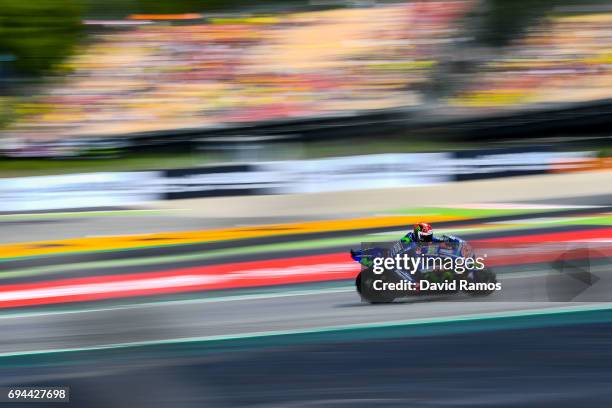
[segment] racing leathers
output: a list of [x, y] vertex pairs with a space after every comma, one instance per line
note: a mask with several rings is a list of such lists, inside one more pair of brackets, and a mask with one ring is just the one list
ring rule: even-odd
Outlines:
[[[407, 253], [411, 256], [415, 256], [426, 255], [431, 244], [449, 243], [451, 245], [459, 240], [451, 236], [444, 236], [440, 237], [432, 236], [430, 241], [425, 241], [419, 240], [416, 232], [410, 231], [403, 237], [399, 241], [400, 248], [396, 247], [390, 251], [391, 254], [396, 253]], [[385, 252], [377, 247], [371, 249], [351, 250], [351, 258], [367, 268], [371, 267], [374, 262], [374, 258], [389, 256], [389, 252]], [[420, 271], [414, 271], [409, 276], [406, 272], [406, 279], [417, 282], [421, 279], [425, 279], [432, 282], [441, 281], [452, 279], [453, 275], [451, 271], [427, 271], [423, 273]]]

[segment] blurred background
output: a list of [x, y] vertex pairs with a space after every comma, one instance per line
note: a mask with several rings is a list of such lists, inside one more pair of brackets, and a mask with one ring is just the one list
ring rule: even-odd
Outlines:
[[[612, 303], [609, 280], [612, 231], [612, 3], [602, 0], [450, 0], [446, 1], [226, 0], [0, 0], [0, 327], [0, 385], [69, 385], [74, 407], [171, 406], [345, 407], [372, 406], [602, 407], [612, 398], [609, 388]], [[504, 290], [487, 298], [424, 296], [381, 306], [362, 303], [353, 286], [359, 267], [347, 254], [363, 242], [398, 240], [417, 222], [430, 222], [437, 234], [455, 234], [487, 250]]]
[[[34, 5], [8, 0], [2, 4], [2, 39], [0, 45], [2, 152], [7, 157], [121, 157], [133, 160], [136, 168], [176, 167], [231, 160], [212, 138], [224, 135], [291, 141], [286, 150], [267, 143], [265, 158], [276, 159], [420, 149], [437, 150], [453, 147], [451, 140], [464, 147], [467, 138], [473, 143], [499, 142], [499, 137], [596, 135], [606, 137], [610, 93], [610, 30], [612, 12], [606, 1], [522, 1], [513, 7], [502, 1], [326, 2], [291, 1], [287, 2], [153, 1], [39, 1]], [[65, 162], [48, 164], [47, 168], [83, 166], [116, 170], [115, 162]], [[7, 171], [30, 168], [39, 162], [2, 160]], [[230, 143], [231, 150], [243, 150], [240, 142]], [[446, 141], [428, 147], [432, 139]]]

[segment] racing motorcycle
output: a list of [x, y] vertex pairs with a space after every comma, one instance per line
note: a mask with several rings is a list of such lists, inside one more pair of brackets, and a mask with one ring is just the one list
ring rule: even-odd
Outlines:
[[[407, 243], [400, 241], [392, 244], [382, 243], [376, 246], [350, 251], [352, 258], [363, 266], [355, 281], [357, 291], [363, 300], [370, 303], [389, 303], [400, 297], [439, 294], [458, 293], [462, 292], [472, 296], [486, 296], [501, 288], [493, 271], [487, 268], [482, 257], [477, 257], [471, 245], [463, 239], [449, 235], [442, 235], [433, 242], [421, 243]], [[414, 260], [408, 269], [394, 265], [389, 268], [380, 268], [382, 262], [376, 261], [399, 258]], [[475, 261], [468, 265], [464, 262], [468, 259]]]

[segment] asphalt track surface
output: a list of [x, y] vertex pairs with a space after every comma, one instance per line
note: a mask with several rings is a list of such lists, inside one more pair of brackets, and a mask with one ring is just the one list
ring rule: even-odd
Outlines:
[[611, 323], [594, 322], [512, 327], [420, 336], [331, 342], [237, 349], [212, 356], [193, 353], [169, 361], [152, 355], [139, 355], [138, 350], [102, 357], [83, 358], [80, 363], [57, 363], [34, 366], [29, 363], [1, 369], [11, 378], [3, 384], [71, 385], [71, 406], [100, 407], [315, 407], [343, 408], [348, 407], [544, 407], [549, 408], [608, 407], [612, 394], [610, 387], [609, 344]]
[[[118, 298], [7, 309], [0, 312], [0, 325], [4, 331], [0, 340], [0, 358], [8, 362], [2, 370], [1, 383], [71, 383], [79, 406], [604, 406], [611, 396], [602, 386], [611, 358], [601, 345], [610, 340], [609, 324], [558, 324], [551, 329], [482, 330], [457, 336], [433, 335], [410, 340], [410, 347], [404, 347], [405, 339], [374, 340], [355, 339], [339, 344], [311, 340], [289, 347], [254, 348], [198, 358], [194, 350], [202, 351], [210, 341], [235, 341], [243, 339], [340, 332], [360, 327], [370, 333], [397, 325], [448, 323], [502, 317], [520, 319], [522, 316], [551, 313], [551, 316], [564, 308], [604, 311], [612, 307], [587, 290], [571, 302], [550, 302], [551, 293], [564, 288], [546, 284], [551, 267], [542, 264], [500, 275], [506, 293], [525, 295], [521, 301], [499, 294], [485, 300], [458, 295], [411, 298], [390, 305], [369, 305], [361, 302], [350, 279], [294, 285]], [[398, 232], [393, 228], [288, 238], [286, 236], [239, 241], [240, 246], [275, 245], [295, 240], [298, 249], [276, 251], [273, 248], [250, 255], [220, 255], [207, 260], [154, 261], [151, 265], [139, 262], [155, 256], [183, 256], [208, 248], [196, 245], [108, 253], [90, 253], [3, 261], [4, 271], [13, 272], [32, 268], [56, 268], [50, 275], [25, 274], [4, 280], [5, 285], [74, 278], [79, 273], [101, 277], [162, 269], [233, 263], [344, 251], [359, 244], [358, 236]], [[79, 227], [56, 239], [81, 234], [84, 228], [96, 236], [105, 221], [97, 217], [64, 218], [48, 215], [36, 219], [5, 222], [2, 230], [22, 231], [25, 224], [48, 240], [54, 231], [68, 231], [77, 224]], [[519, 230], [494, 228], [457, 234], [469, 239], [605, 230], [607, 224], [537, 226]], [[494, 221], [498, 228], [509, 222], [599, 215], [605, 218], [610, 207], [571, 209], [549, 213], [522, 214], [480, 220], [463, 220], [448, 225], [452, 229]], [[126, 232], [148, 232], [139, 226], [164, 225], [172, 229], [177, 223], [198, 228], [192, 219], [175, 220], [172, 214], [118, 215]], [[129, 359], [148, 346], [180, 347], [181, 344], [191, 344], [186, 356], [164, 358], [166, 350], [155, 353], [155, 357]], [[301, 241], [343, 237], [356, 244], [332, 244], [309, 250], [299, 248]], [[10, 359], [54, 356], [53, 364], [24, 368], [23, 361], [11, 366]], [[125, 383], [139, 390], [122, 399], [101, 391], [106, 385], [127, 391]], [[61, 270], [74, 263], [96, 263], [82, 272]], [[136, 265], [105, 266], [102, 261], [136, 261]], [[103, 353], [115, 349], [118, 354], [93, 356], [89, 361], [78, 353]], [[579, 205], [603, 205], [600, 198], [591, 202], [581, 197]], [[230, 240], [214, 250], [233, 249], [238, 244]], [[477, 344], [490, 344], [503, 352], [488, 351]], [[571, 383], [570, 376], [580, 376], [574, 380], [576, 390], [562, 389]], [[165, 396], [149, 390], [163, 386], [168, 390]], [[464, 350], [463, 355], [449, 352], [458, 347]], [[508, 335], [516, 341], [508, 348]], [[600, 272], [609, 272], [606, 264]], [[559, 341], [564, 336], [573, 340]]]
[[[464, 295], [426, 296], [403, 299], [391, 305], [371, 306], [362, 302], [354, 291], [352, 279], [328, 282], [312, 282], [295, 285], [207, 292], [197, 291], [173, 294], [124, 298], [6, 310], [0, 316], [5, 335], [0, 340], [0, 355], [33, 351], [90, 348], [129, 343], [140, 343], [220, 336], [237, 336], [263, 332], [315, 330], [323, 328], [360, 324], [386, 323], [427, 318], [447, 318], [484, 313], [563, 307], [558, 301], [551, 304], [550, 299], [587, 302], [608, 300], [604, 297], [587, 291], [577, 298], [571, 296], [565, 299], [554, 294], [565, 289], [562, 284], [551, 286], [548, 276], [551, 272], [550, 265], [532, 265], [521, 273], [500, 275], [503, 291], [485, 299], [474, 299]], [[348, 250], [349, 246], [333, 246], [310, 250], [272, 251], [247, 255], [221, 256], [207, 260], [191, 260], [109, 267], [101, 265], [88, 270], [61, 271], [72, 262], [94, 262], [110, 258], [128, 261], [169, 251], [184, 254], [207, 247], [189, 245], [136, 251], [67, 255], [4, 262], [5, 270], [44, 266], [47, 262], [56, 268], [51, 276], [21, 276], [2, 280], [5, 285], [29, 284], [36, 281], [73, 279], [84, 274], [95, 277], [142, 273], [168, 268], [186, 268], [212, 264], [229, 264], [251, 260], [315, 255]], [[581, 217], [586, 214], [605, 213], [609, 207], [583, 208], [513, 216], [489, 217], [484, 220], [507, 222], [545, 217], [556, 219], [563, 216]], [[494, 231], [464, 233], [469, 240], [502, 236], [525, 236], [525, 230]], [[585, 230], [584, 226], [567, 225], [544, 228], [530, 228], [529, 234]], [[285, 237], [240, 241], [241, 245], [255, 245], [292, 239]], [[483, 220], [465, 220], [451, 223], [450, 226], [472, 225]], [[151, 220], [149, 215], [146, 219], [138, 218], [130, 224], [138, 225]], [[54, 219], [61, 225], [71, 225], [72, 220]], [[310, 236], [291, 238], [299, 241], [314, 238]], [[235, 246], [236, 242], [231, 241], [221, 245], [228, 247]], [[344, 234], [357, 236], [361, 231], [352, 231]], [[588, 229], [595, 230], [604, 226], [590, 225]], [[94, 227], [101, 220], [93, 217]], [[600, 284], [599, 293], [607, 287]], [[152, 221], [157, 221], [159, 217], [156, 213]], [[320, 239], [325, 233], [315, 235]], [[47, 225], [43, 219], [42, 228]]]
[[[143, 343], [226, 336], [231, 337], [263, 332], [315, 330], [330, 327], [377, 323], [389, 323], [430, 318], [442, 318], [485, 313], [543, 309], [565, 305], [540, 302], [505, 302], [485, 303], [473, 301], [453, 302], [450, 296], [444, 302], [439, 299], [422, 299], [372, 307], [361, 304], [350, 286], [346, 291], [326, 294], [290, 295], [268, 299], [226, 301], [199, 303], [136, 306], [128, 309], [93, 310], [76, 314], [63, 313], [34, 315], [2, 320], [3, 334], [0, 344], [0, 355], [31, 351], [56, 350], [59, 343], [62, 349], [94, 348], [98, 346], [131, 343]], [[527, 290], [533, 284], [529, 279], [512, 286], [512, 290]]]

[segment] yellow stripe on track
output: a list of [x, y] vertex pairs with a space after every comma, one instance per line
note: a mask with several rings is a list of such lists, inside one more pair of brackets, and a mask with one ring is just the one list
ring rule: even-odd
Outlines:
[[301, 234], [337, 231], [347, 231], [374, 228], [392, 227], [405, 225], [407, 230], [410, 225], [417, 222], [426, 221], [432, 223], [467, 219], [465, 217], [439, 215], [441, 216], [387, 216], [338, 220], [317, 221], [298, 223], [280, 224], [193, 231], [172, 232], [119, 236], [94, 237], [49, 241], [29, 242], [13, 244], [0, 245], [0, 259], [25, 257], [80, 252], [104, 251], [137, 248], [224, 241], [240, 239]]

